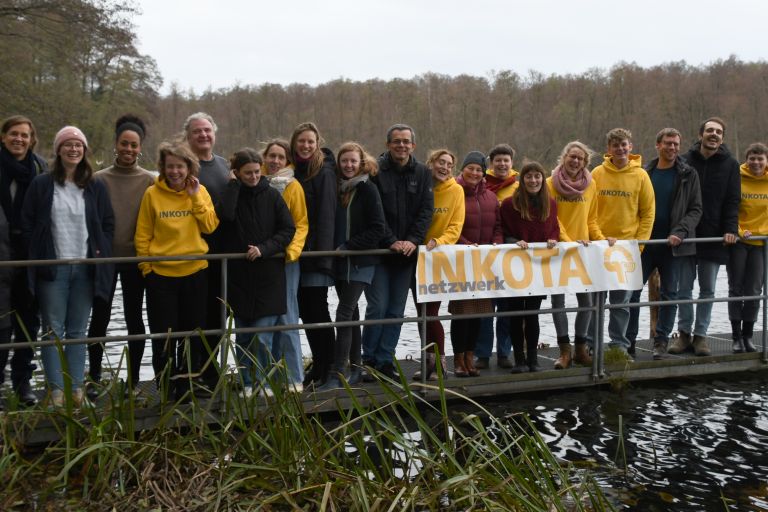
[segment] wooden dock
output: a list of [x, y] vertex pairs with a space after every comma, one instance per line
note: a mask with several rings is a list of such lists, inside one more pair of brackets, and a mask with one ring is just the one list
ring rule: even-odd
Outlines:
[[[448, 357], [448, 377], [443, 381], [449, 397], [454, 393], [477, 399], [531, 392], [573, 389], [595, 386], [622, 386], [632, 382], [768, 370], [768, 363], [763, 361], [761, 333], [754, 333], [758, 353], [732, 354], [730, 335], [718, 334], [707, 337], [713, 355], [698, 358], [692, 354], [674, 355], [668, 354], [661, 360], [652, 360], [650, 341], [638, 342], [634, 361], [605, 365], [603, 375], [595, 379], [591, 367], [575, 366], [565, 370], [553, 370], [553, 364], [559, 353], [557, 346], [539, 349], [539, 361], [542, 371], [533, 373], [511, 374], [509, 370], [497, 368], [495, 357], [490, 358], [490, 368], [482, 371], [480, 377], [454, 378], [452, 357]], [[131, 428], [137, 431], [152, 429], [162, 420], [167, 426], [169, 414], [176, 417], [170, 424], [182, 426], [190, 418], [189, 414], [193, 411], [195, 421], [208, 421], [212, 423], [226, 423], [227, 401], [237, 395], [237, 389], [226, 390], [211, 397], [197, 399], [194, 407], [189, 404], [176, 404], [175, 409], [168, 403], [162, 404], [153, 381], [141, 382], [139, 396], [101, 396], [91, 414], [106, 415], [110, 407], [130, 408], [132, 412]], [[19, 413], [4, 413], [5, 435], [22, 444], [31, 445], [53, 442], [61, 439], [67, 419], [65, 411], [45, 412], [32, 409]], [[344, 390], [321, 392], [305, 391], [300, 398], [307, 413], [327, 413], [350, 408], [353, 400], [366, 405], [387, 400], [387, 394], [378, 381], [353, 387], [353, 395]], [[417, 389], [426, 401], [436, 401], [440, 394], [438, 382], [428, 382], [425, 388], [419, 382], [411, 380], [413, 373], [420, 368], [420, 361], [409, 359], [398, 361], [412, 391]], [[264, 397], [253, 397], [246, 402], [248, 407], [264, 407]], [[88, 414], [75, 411], [79, 423], [88, 426]], [[392, 384], [396, 390], [402, 383]]]

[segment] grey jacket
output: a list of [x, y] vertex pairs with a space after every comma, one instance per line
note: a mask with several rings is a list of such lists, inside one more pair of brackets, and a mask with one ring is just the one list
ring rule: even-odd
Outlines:
[[[670, 214], [671, 227], [668, 235], [674, 235], [683, 240], [690, 237], [695, 237], [697, 227], [702, 215], [703, 208], [698, 174], [694, 168], [678, 157], [675, 161], [674, 167], [677, 172]], [[684, 243], [676, 247], [672, 247], [673, 256], [688, 256], [697, 254], [695, 244], [689, 243]], [[651, 178], [655, 170], [659, 159], [655, 158], [648, 163], [645, 169]]]

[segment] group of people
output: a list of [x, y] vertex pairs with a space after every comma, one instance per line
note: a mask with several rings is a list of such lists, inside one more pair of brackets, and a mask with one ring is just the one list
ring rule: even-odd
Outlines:
[[[64, 342], [42, 346], [41, 357], [52, 404], [60, 407], [68, 390], [77, 405], [84, 400], [86, 344], [63, 341], [106, 336], [118, 276], [121, 282], [124, 315], [129, 335], [146, 334], [142, 313], [144, 294], [151, 333], [188, 332], [189, 336], [152, 339], [152, 364], [158, 386], [179, 398], [189, 377], [202, 389], [212, 390], [218, 383], [217, 341], [200, 335], [199, 329], [224, 329], [230, 312], [237, 332], [237, 359], [245, 395], [270, 392], [277, 373], [291, 390], [335, 388], [371, 379], [373, 370], [392, 378], [401, 322], [332, 327], [322, 325], [305, 330], [313, 360], [305, 372], [298, 331], [279, 326], [331, 323], [328, 290], [334, 285], [338, 298], [335, 322], [360, 320], [359, 299], [366, 294], [365, 320], [403, 319], [409, 288], [415, 297], [414, 277], [418, 247], [513, 243], [526, 250], [530, 243], [576, 242], [665, 239], [667, 243], [646, 245], [642, 253], [643, 281], [659, 270], [662, 300], [690, 299], [697, 277], [701, 298], [712, 298], [719, 265], [727, 264], [730, 297], [760, 295], [763, 279], [762, 243], [750, 238], [768, 234], [768, 146], [751, 144], [741, 167], [724, 145], [725, 122], [717, 117], [704, 120], [692, 148], [681, 156], [682, 135], [674, 128], [661, 129], [656, 138], [657, 157], [643, 169], [629, 131], [620, 127], [607, 132], [604, 162], [590, 170], [593, 151], [579, 140], [567, 143], [551, 176], [539, 162], [528, 161], [514, 170], [515, 150], [508, 144], [496, 144], [487, 156], [478, 150], [467, 153], [456, 173], [457, 157], [447, 149], [432, 150], [425, 165], [415, 159], [416, 133], [409, 125], [395, 124], [386, 133], [386, 151], [376, 158], [357, 142], [344, 143], [333, 156], [313, 122], [299, 124], [288, 140], [270, 140], [261, 152], [245, 147], [226, 159], [214, 153], [217, 127], [211, 115], [200, 112], [186, 118], [182, 135], [158, 146], [157, 176], [139, 165], [146, 127], [140, 118], [127, 114], [116, 120], [114, 163], [95, 173], [88, 158], [88, 139], [78, 127], [66, 126], [55, 135], [51, 168], [33, 151], [37, 141], [33, 122], [22, 115], [6, 119], [0, 131], [0, 258], [18, 260], [80, 259], [129, 256], [150, 258], [139, 263], [55, 265], [0, 270], [0, 310], [14, 313], [0, 315], [0, 343], [16, 342], [11, 361], [11, 384], [23, 404], [36, 402], [31, 385], [35, 342], [41, 323], [43, 338]], [[450, 314], [529, 311], [526, 315], [487, 319], [454, 318], [450, 323], [455, 377], [470, 377], [489, 367], [495, 332], [497, 365], [517, 373], [540, 370], [538, 360], [540, 296], [450, 300]], [[661, 305], [653, 348], [653, 358], [686, 351], [708, 356], [706, 337], [712, 304], [680, 305], [678, 336], [669, 346], [677, 304]], [[638, 291], [611, 290], [609, 302], [627, 307], [610, 308], [608, 335], [611, 346], [632, 355], [638, 333]], [[590, 363], [592, 313], [577, 312], [572, 347], [566, 313], [553, 313], [560, 353], [554, 368]], [[759, 305], [757, 300], [729, 302], [734, 352], [755, 351], [752, 335]], [[427, 344], [427, 379], [434, 380], [445, 365], [445, 333], [440, 321], [429, 321], [421, 335]], [[226, 304], [222, 302], [221, 260], [161, 258], [212, 253], [243, 253], [228, 264]], [[146, 340], [128, 342], [129, 389], [136, 389]], [[103, 343], [87, 344], [88, 380], [99, 383], [102, 372]], [[593, 306], [594, 293], [577, 293], [579, 307]], [[343, 256], [300, 256], [304, 252], [344, 250]], [[439, 301], [419, 305], [430, 317], [439, 313]], [[717, 237], [717, 243], [682, 243], [693, 237]], [[552, 295], [552, 308], [564, 308], [565, 295]], [[0, 378], [4, 378], [8, 349], [0, 352]], [[371, 249], [389, 249], [387, 256], [369, 255]]]

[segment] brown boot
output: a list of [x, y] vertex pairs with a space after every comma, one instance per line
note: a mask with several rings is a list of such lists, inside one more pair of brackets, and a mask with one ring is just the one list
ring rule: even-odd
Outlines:
[[475, 377], [480, 375], [479, 371], [475, 365], [474, 358], [474, 351], [467, 351], [465, 354], [465, 365], [467, 372], [469, 376]]
[[465, 364], [465, 353], [455, 353], [454, 356], [454, 375], [461, 378], [469, 376]]
[[673, 354], [681, 354], [685, 352], [693, 352], [693, 346], [691, 342], [691, 334], [681, 331], [680, 330], [678, 336], [668, 348], [668, 353]]
[[708, 356], [712, 353], [707, 343], [706, 336], [694, 335], [692, 345], [696, 356]]
[[[426, 363], [427, 369], [427, 380], [437, 380], [435, 375], [436, 359], [435, 353], [431, 352], [427, 352], [426, 355], [427, 359]], [[421, 380], [422, 373], [420, 369], [413, 374], [413, 380]]]
[[559, 344], [560, 352], [560, 357], [555, 361], [554, 366], [555, 369], [566, 369], [570, 367], [572, 357], [571, 352], [571, 348], [570, 344], [563, 343]]
[[592, 358], [589, 354], [588, 348], [586, 343], [579, 343], [578, 339], [574, 346], [574, 353], [573, 362], [577, 364], [590, 366], [592, 363]]

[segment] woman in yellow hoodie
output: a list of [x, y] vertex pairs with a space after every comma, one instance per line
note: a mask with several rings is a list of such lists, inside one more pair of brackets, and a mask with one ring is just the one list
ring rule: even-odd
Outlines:
[[[739, 208], [739, 230], [740, 242], [730, 246], [729, 261], [727, 265], [729, 297], [760, 295], [763, 289], [764, 269], [763, 241], [749, 240], [756, 235], [768, 235], [768, 153], [768, 147], [760, 143], [753, 143], [746, 149], [746, 162], [740, 166], [741, 186], [741, 200]], [[733, 353], [755, 352], [756, 348], [752, 342], [754, 324], [757, 318], [759, 307], [759, 300], [728, 302], [729, 319], [732, 327]]]
[[[208, 246], [201, 234], [211, 234], [219, 224], [210, 196], [198, 179], [199, 161], [186, 143], [165, 143], [160, 144], [158, 167], [159, 175], [155, 183], [146, 190], [140, 206], [134, 242], [137, 256], [172, 256], [208, 253]], [[182, 261], [152, 261], [139, 263], [139, 267], [146, 279], [148, 319], [151, 333], [192, 330], [200, 326], [199, 321], [206, 317], [207, 275], [208, 262], [204, 260], [186, 260]], [[152, 339], [152, 362], [156, 380], [160, 384], [161, 374], [170, 363], [170, 374], [176, 374], [183, 365], [182, 346], [176, 339]], [[199, 371], [202, 364], [203, 348], [201, 340], [195, 339], [192, 344], [192, 371]]]
[[[426, 164], [432, 173], [433, 181], [434, 205], [432, 220], [425, 237], [426, 250], [431, 250], [439, 245], [454, 244], [458, 241], [464, 223], [465, 211], [464, 189], [454, 180], [453, 173], [456, 156], [447, 149], [439, 149], [431, 151]], [[435, 347], [441, 356], [441, 367], [445, 373], [445, 354], [444, 350], [445, 336], [444, 329], [440, 321], [435, 320], [427, 322], [426, 331], [426, 340], [429, 347], [427, 351], [427, 380], [437, 380]], [[441, 302], [430, 302], [419, 305], [426, 308], [426, 315], [431, 316], [438, 315]], [[412, 378], [421, 379], [421, 371], [417, 371]], [[413, 295], [415, 300], [415, 288], [412, 288]]]

